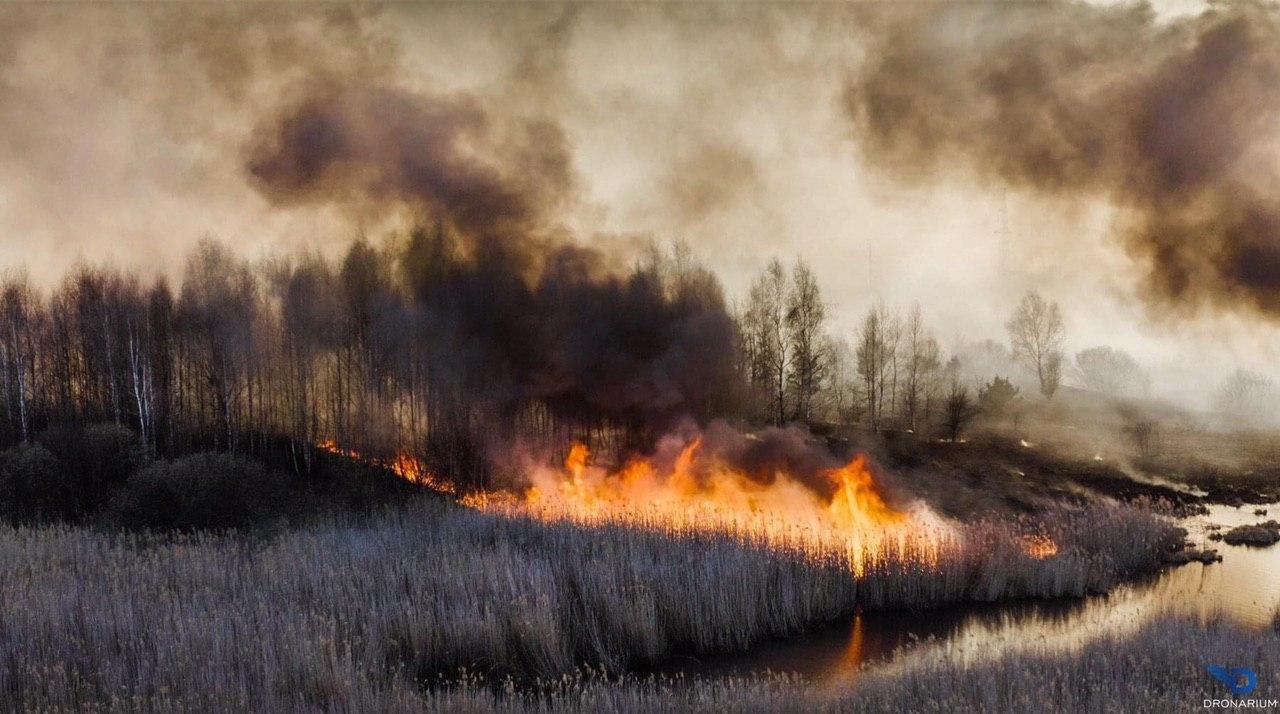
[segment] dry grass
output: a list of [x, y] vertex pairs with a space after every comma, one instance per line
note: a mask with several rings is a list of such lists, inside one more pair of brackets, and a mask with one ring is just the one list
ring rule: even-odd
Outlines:
[[1042, 711], [1063, 712], [1112, 711], [1137, 712], [1165, 712], [1200, 709], [1204, 699], [1247, 699], [1232, 693], [1206, 673], [1206, 664], [1252, 668], [1259, 676], [1259, 687], [1250, 698], [1279, 699], [1275, 675], [1280, 672], [1280, 620], [1273, 629], [1249, 630], [1223, 620], [1204, 622], [1185, 617], [1158, 617], [1134, 635], [1102, 638], [1074, 651], [1008, 655], [991, 662], [962, 662], [947, 659], [925, 667], [879, 677], [872, 675], [862, 680], [855, 692], [838, 699], [838, 710], [853, 712], [879, 712], [890, 710], [909, 697], [914, 711], [942, 713], [961, 711], [1008, 712]]
[[[489, 515], [438, 503], [426, 503], [361, 524], [332, 523], [286, 532], [265, 541], [236, 535], [156, 536], [114, 534], [64, 527], [0, 528], [0, 694], [19, 710], [391, 710], [450, 705], [448, 689], [432, 688], [439, 674], [464, 669], [529, 679], [573, 672], [582, 662], [616, 672], [638, 661], [674, 652], [738, 649], [768, 635], [792, 632], [848, 613], [856, 607], [925, 607], [966, 600], [1078, 594], [1107, 588], [1129, 572], [1154, 566], [1175, 535], [1165, 522], [1132, 510], [1103, 506], [1059, 513], [1035, 528], [1057, 539], [1062, 553], [1042, 561], [1024, 555], [1017, 545], [1015, 530], [1032, 525], [975, 526], [969, 539], [935, 566], [889, 556], [855, 579], [842, 562], [767, 549], [732, 537], [542, 523]], [[765, 697], [773, 684], [747, 684]], [[458, 693], [464, 703], [479, 693]]]
[[[1160, 713], [1200, 709], [1204, 699], [1278, 699], [1274, 674], [1280, 671], [1280, 622], [1274, 630], [1247, 630], [1223, 621], [1201, 622], [1192, 619], [1169, 617], [1155, 620], [1132, 637], [1106, 637], [1076, 650], [1004, 656], [994, 660], [964, 663], [950, 659], [930, 661], [928, 667], [882, 674], [867, 672], [853, 689], [839, 690], [815, 687], [786, 676], [717, 679], [629, 678], [610, 680], [588, 674], [563, 678], [523, 692], [489, 687], [473, 679], [431, 692], [425, 706], [430, 711], [565, 712], [937, 712], [987, 712], [991, 713], [1124, 711]], [[1233, 695], [1206, 672], [1205, 664], [1251, 667], [1259, 676], [1259, 687], [1252, 695]]]

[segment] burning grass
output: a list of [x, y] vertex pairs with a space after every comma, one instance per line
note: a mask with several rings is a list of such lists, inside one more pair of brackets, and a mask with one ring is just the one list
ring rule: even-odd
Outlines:
[[730, 533], [537, 520], [427, 502], [359, 524], [333, 522], [285, 532], [265, 541], [237, 535], [127, 535], [64, 527], [0, 528], [0, 652], [0, 688], [17, 708], [64, 710], [111, 706], [133, 710], [413, 709], [445, 703], [433, 685], [461, 668], [524, 679], [568, 673], [585, 664], [615, 672], [644, 660], [681, 652], [735, 649], [847, 614], [856, 608], [916, 608], [977, 599], [1072, 595], [1106, 589], [1130, 572], [1155, 566], [1175, 535], [1167, 522], [1130, 509], [1107, 506], [1060, 511], [1033, 525], [1057, 543], [1059, 554], [1041, 559], [1027, 554], [1019, 542], [1031, 523], [974, 525], [934, 563], [897, 555], [891, 548], [855, 576], [844, 558], [780, 549]]
[[706, 452], [700, 436], [681, 446], [672, 459], [633, 457], [615, 471], [592, 464], [588, 446], [574, 442], [561, 469], [533, 465], [528, 468], [531, 485], [522, 493], [481, 493], [464, 496], [462, 504], [484, 511], [551, 522], [568, 522], [586, 525], [621, 525], [673, 535], [720, 534], [747, 543], [826, 564], [840, 563], [857, 576], [883, 562], [912, 562], [925, 566], [938, 563], [943, 551], [957, 547], [955, 528], [939, 519], [920, 503], [901, 509], [889, 505], [876, 482], [869, 459], [861, 453], [843, 465], [821, 468], [807, 478], [786, 468], [770, 469], [763, 478], [750, 475], [718, 454]]

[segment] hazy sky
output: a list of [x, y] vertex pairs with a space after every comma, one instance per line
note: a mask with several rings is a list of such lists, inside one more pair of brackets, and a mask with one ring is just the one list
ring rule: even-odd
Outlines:
[[[302, 249], [336, 250], [360, 230], [375, 236], [398, 218], [319, 202], [282, 203], [266, 196], [245, 167], [264, 120], [318, 78], [334, 85], [379, 82], [449, 102], [474, 101], [492, 121], [547, 120], [562, 130], [574, 178], [571, 196], [556, 217], [572, 240], [597, 243], [625, 258], [644, 239], [685, 239], [737, 297], [770, 257], [807, 260], [820, 278], [835, 331], [851, 335], [861, 315], [877, 298], [903, 308], [918, 299], [944, 346], [963, 338], [1004, 338], [1003, 322], [1021, 294], [1032, 287], [1061, 303], [1067, 316], [1069, 353], [1101, 343], [1127, 348], [1152, 368], [1158, 390], [1196, 396], [1236, 365], [1268, 370], [1280, 341], [1271, 321], [1234, 309], [1155, 310], [1141, 294], [1144, 266], [1116, 235], [1117, 210], [1106, 190], [1067, 195], [1012, 181], [979, 180], [959, 172], [912, 181], [869, 162], [845, 96], [852, 77], [874, 56], [879, 6], [730, 5], [660, 6], [612, 4], [572, 7], [468, 4], [377, 8], [72, 6], [0, 8], [0, 264], [27, 267], [46, 283], [77, 261], [112, 262], [175, 275], [188, 247], [210, 234], [255, 255]], [[1200, 2], [1157, 5], [1155, 27], [1199, 14]], [[922, 32], [949, 33], [927, 5], [915, 7]], [[519, 158], [503, 141], [474, 149]]]

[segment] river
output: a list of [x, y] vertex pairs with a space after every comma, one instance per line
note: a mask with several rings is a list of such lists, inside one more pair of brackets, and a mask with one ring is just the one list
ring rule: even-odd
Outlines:
[[[938, 659], [965, 660], [988, 658], [1033, 647], [1038, 650], [1071, 649], [1100, 636], [1134, 631], [1154, 616], [1165, 613], [1220, 614], [1249, 626], [1266, 627], [1280, 606], [1280, 543], [1265, 549], [1235, 546], [1209, 540], [1211, 523], [1227, 528], [1280, 517], [1280, 504], [1241, 507], [1209, 506], [1209, 513], [1181, 521], [1198, 547], [1216, 548], [1225, 560], [1209, 565], [1194, 562], [1118, 587], [1108, 594], [1068, 600], [1026, 601], [965, 606], [932, 611], [863, 613], [799, 637], [767, 641], [741, 653], [700, 658], [677, 658], [664, 663], [658, 670], [708, 676], [741, 676], [765, 671], [794, 673], [819, 684], [849, 684], [867, 667], [892, 668]], [[1257, 508], [1268, 509], [1267, 517], [1253, 514]]]

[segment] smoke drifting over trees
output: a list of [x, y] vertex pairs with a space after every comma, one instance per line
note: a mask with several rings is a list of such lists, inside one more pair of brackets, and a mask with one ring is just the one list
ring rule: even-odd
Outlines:
[[1097, 346], [1078, 352], [1075, 359], [1077, 371], [1084, 386], [1088, 388], [1108, 395], [1141, 397], [1150, 394], [1150, 380], [1140, 365], [1126, 352], [1106, 346]]
[[844, 97], [863, 157], [890, 173], [914, 181], [952, 174], [959, 166], [986, 180], [1073, 201], [1107, 200], [1119, 209], [1117, 233], [1130, 253], [1146, 267], [1146, 292], [1152, 303], [1181, 312], [1210, 307], [1280, 316], [1280, 179], [1273, 128], [1280, 115], [1280, 13], [1274, 6], [1246, 1], [1216, 5], [1199, 15], [1161, 22], [1147, 5], [1107, 7], [1076, 3], [986, 6], [969, 4], [882, 13], [869, 36], [868, 61], [852, 73]]
[[[0, 17], [0, 223], [12, 244], [53, 246], [29, 256], [31, 280], [10, 280], [0, 302], [11, 438], [22, 441], [59, 418], [129, 422], [153, 444], [206, 425], [226, 447], [262, 428], [308, 443], [336, 436], [356, 447], [396, 443], [401, 425], [431, 421], [432, 433], [410, 435], [414, 451], [440, 450], [467, 468], [485, 455], [458, 455], [474, 430], [598, 431], [644, 442], [683, 415], [743, 417], [761, 423], [864, 423], [879, 428], [933, 429], [953, 378], [973, 390], [997, 376], [1017, 379], [1008, 354], [975, 345], [998, 330], [1004, 307], [1023, 286], [983, 287], [996, 311], [969, 310], [939, 301], [964, 271], [947, 269], [973, 235], [938, 229], [932, 252], [907, 241], [876, 253], [871, 242], [900, 235], [863, 216], [875, 204], [836, 179], [871, 165], [904, 180], [934, 179], [963, 167], [996, 184], [1067, 200], [1104, 200], [1121, 210], [1117, 223], [1162, 304], [1257, 308], [1270, 313], [1274, 164], [1263, 129], [1279, 107], [1274, 10], [1235, 2], [1194, 17], [1159, 19], [1148, 9], [1064, 5], [905, 8], [472, 8], [126, 7], [81, 9], [89, 19], [57, 7], [18, 7]], [[688, 238], [743, 302], [731, 316], [716, 277], [679, 255], [636, 260], [650, 239]], [[649, 39], [670, 43], [653, 72], [631, 72], [631, 48], [607, 42], [605, 63], [598, 40], [607, 26], [653, 55]], [[64, 280], [58, 271], [92, 240], [140, 272], [77, 268]], [[889, 306], [923, 299], [945, 330], [933, 336], [919, 314], [869, 307], [885, 291]], [[750, 290], [766, 245], [804, 265], [776, 265]], [[198, 247], [184, 270], [180, 255], [209, 233], [233, 248]], [[251, 264], [243, 256], [298, 253], [302, 243], [316, 254]], [[1042, 288], [1077, 314], [1084, 312], [1058, 286]], [[964, 218], [926, 214], [906, 230]], [[343, 254], [345, 236], [372, 236]]]
[[855, 423], [870, 432], [888, 429], [955, 437], [976, 413], [960, 356], [946, 364], [919, 305], [903, 316], [881, 304], [869, 313], [852, 352], [827, 323], [821, 288], [803, 262], [788, 270], [777, 260], [762, 272], [739, 315], [729, 313], [719, 281], [678, 244], [671, 252], [654, 249], [628, 271], [609, 270], [597, 251], [532, 242], [544, 251], [534, 266], [527, 250], [506, 250], [509, 239], [469, 240], [441, 221], [377, 246], [356, 240], [338, 262], [311, 253], [251, 263], [217, 242], [205, 241], [190, 255], [178, 287], [108, 268], [79, 267], [50, 292], [33, 288], [23, 274], [10, 275], [0, 287], [0, 444], [31, 443], [54, 431], [105, 422], [134, 431], [151, 451], [172, 456], [210, 448], [234, 452], [288, 454], [296, 471], [309, 472], [317, 448], [336, 449], [385, 463], [408, 455], [461, 487], [494, 485], [529, 454], [542, 458], [578, 438], [609, 454], [680, 452], [696, 434], [709, 454], [765, 483], [780, 469], [799, 475], [816, 491], [830, 489], [819, 476], [836, 458], [809, 434], [849, 434]]

